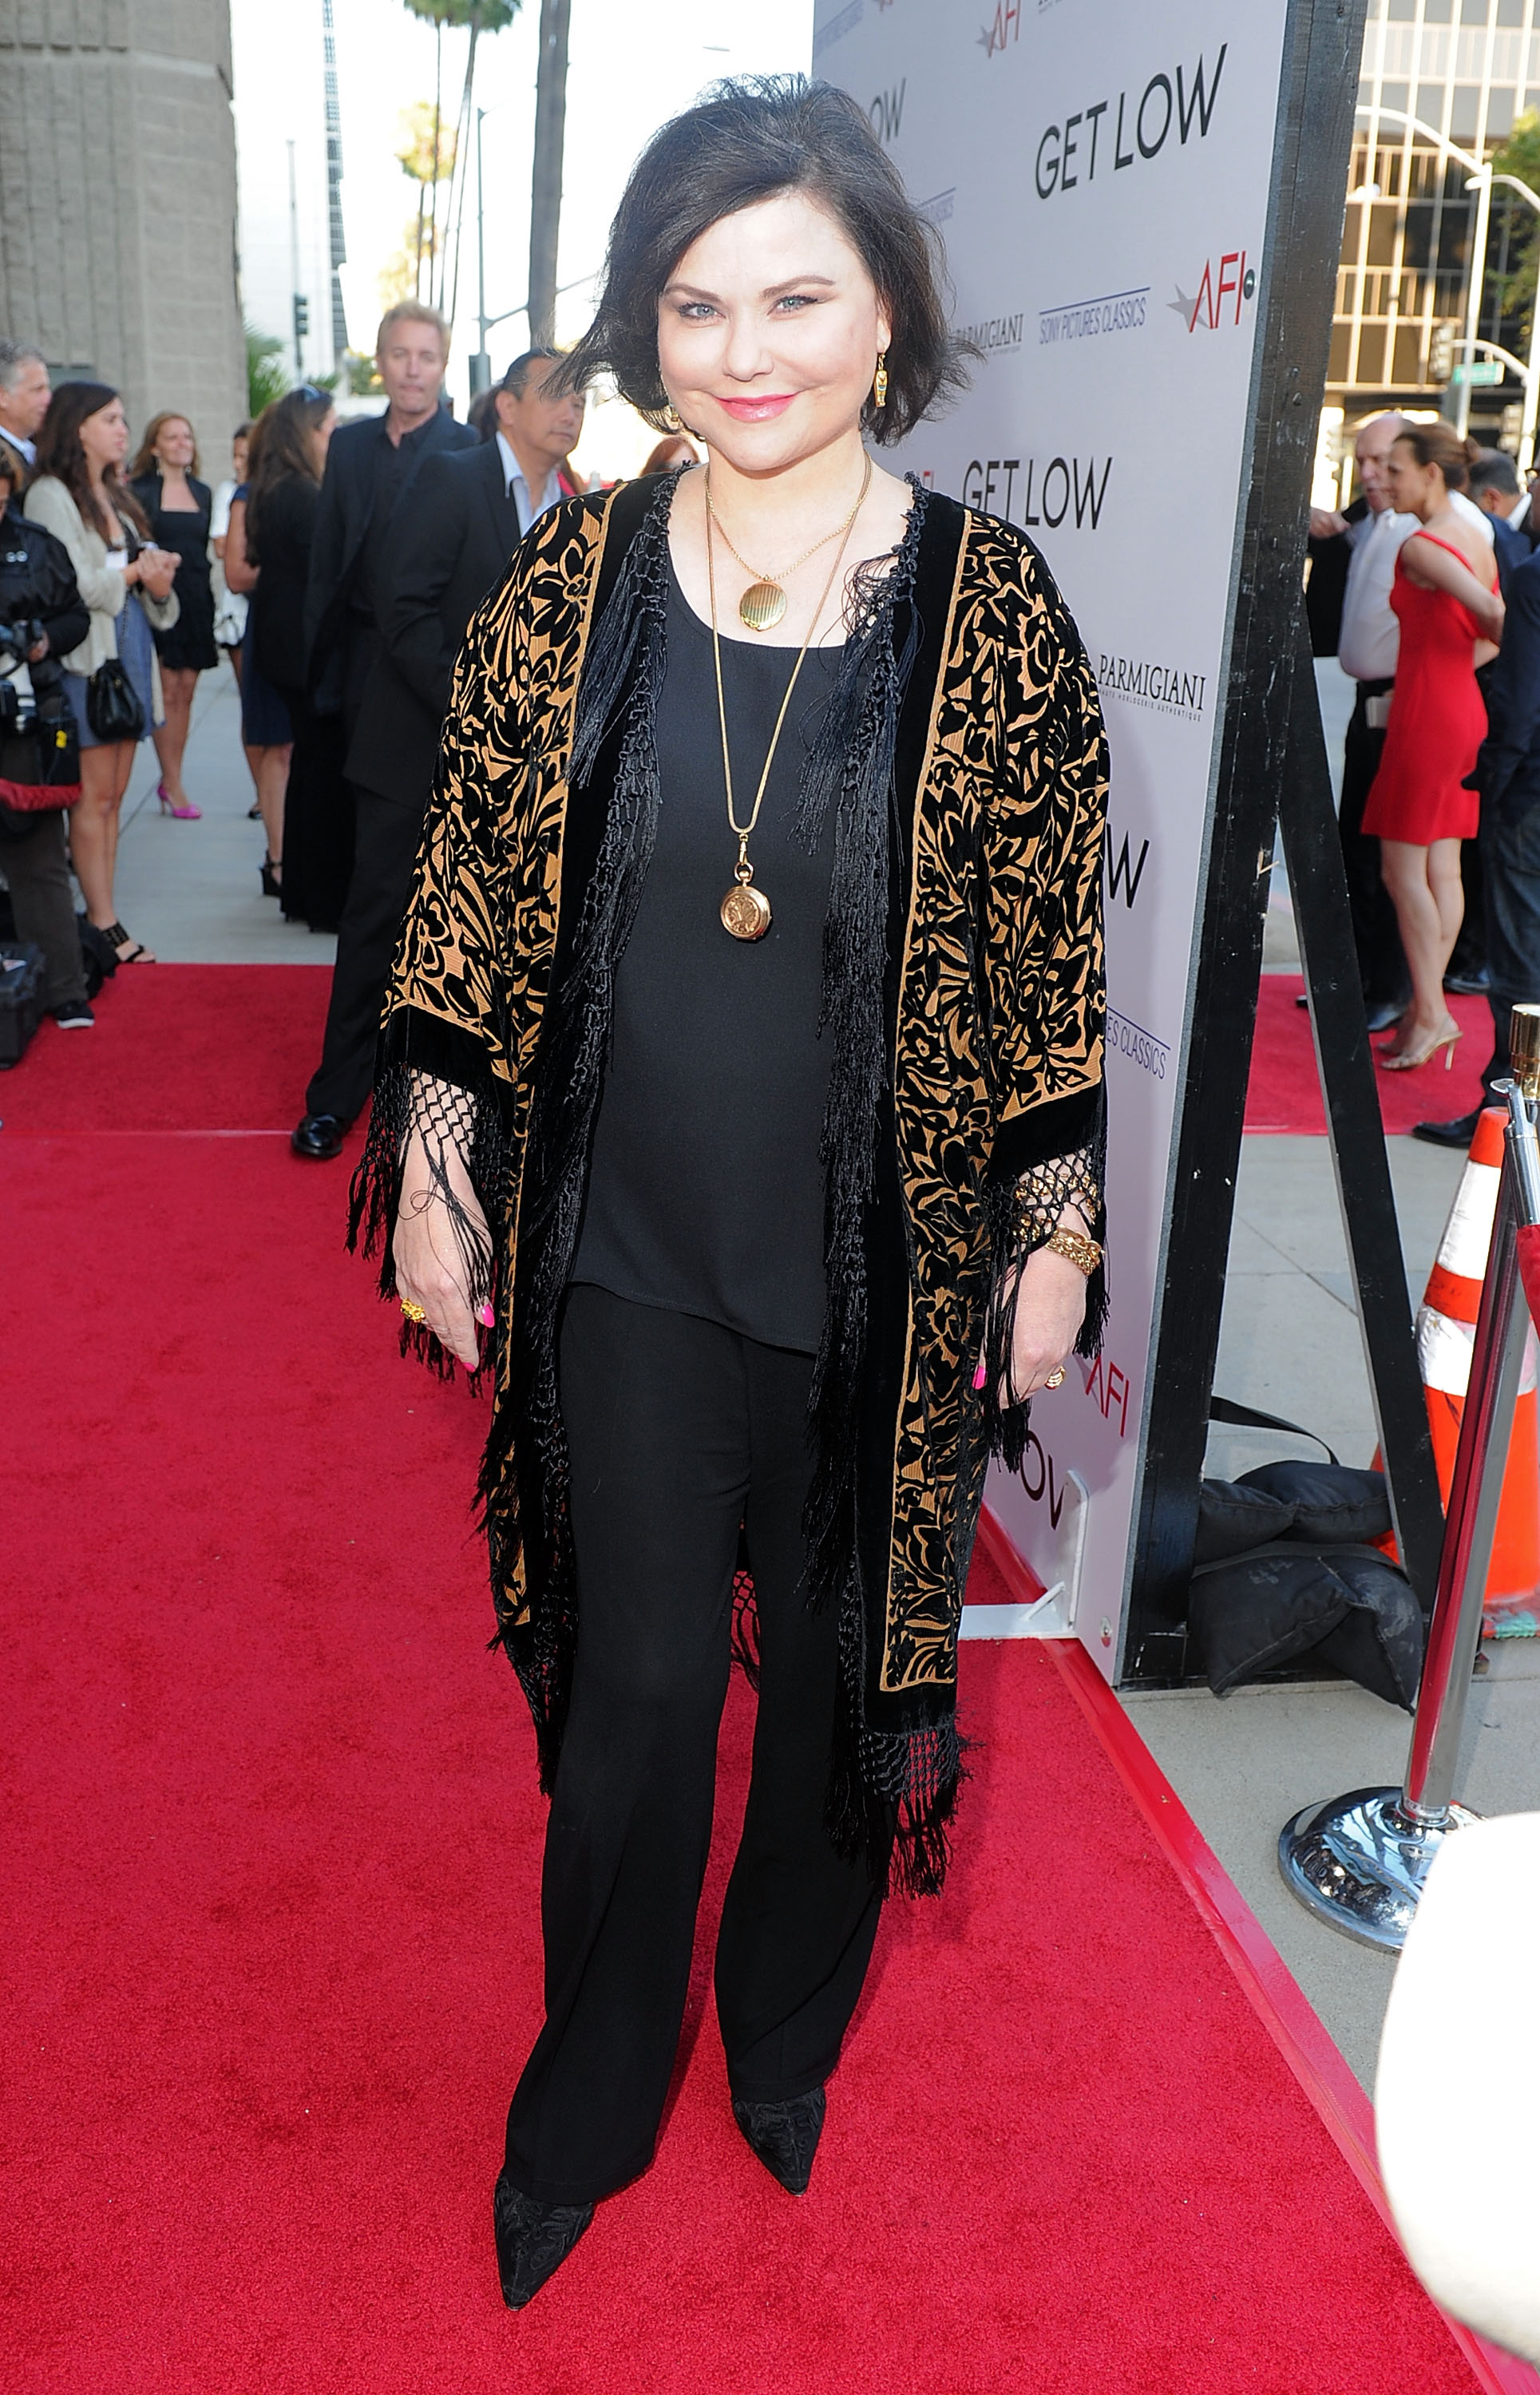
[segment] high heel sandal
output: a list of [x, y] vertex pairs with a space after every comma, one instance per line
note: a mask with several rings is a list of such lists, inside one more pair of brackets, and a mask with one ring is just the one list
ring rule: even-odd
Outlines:
[[144, 944], [137, 941], [119, 921], [102, 928], [102, 936], [113, 945], [119, 965], [127, 965], [140, 960], [154, 961]]
[[1464, 1033], [1459, 1025], [1453, 1024], [1418, 1048], [1409, 1048], [1394, 1054], [1382, 1050], [1377, 1053], [1382, 1068], [1392, 1071], [1409, 1071], [1417, 1069], [1431, 1061], [1440, 1048], [1444, 1050], [1444, 1065], [1446, 1070], [1452, 1068], [1455, 1045]]
[[202, 819], [202, 809], [189, 801], [179, 806], [174, 803], [162, 780], [157, 786], [156, 793], [161, 812], [179, 820]]
[[264, 857], [259, 869], [263, 895], [276, 898], [281, 895], [282, 885], [281, 880], [282, 866], [281, 861], [275, 861], [269, 855]]

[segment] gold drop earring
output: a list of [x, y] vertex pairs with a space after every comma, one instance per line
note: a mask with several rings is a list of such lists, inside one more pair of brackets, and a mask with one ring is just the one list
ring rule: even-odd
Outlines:
[[886, 364], [886, 350], [878, 352], [872, 392], [873, 401], [878, 412], [885, 408], [889, 378]]
[[684, 430], [683, 422], [672, 404], [669, 403], [662, 411], [663, 421], [667, 430], [675, 434], [682, 433]]

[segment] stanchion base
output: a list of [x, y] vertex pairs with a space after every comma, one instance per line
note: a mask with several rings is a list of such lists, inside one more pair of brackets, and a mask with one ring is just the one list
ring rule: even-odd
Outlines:
[[1279, 1839], [1279, 1866], [1286, 1886], [1307, 1909], [1341, 1934], [1385, 1952], [1401, 1951], [1432, 1862], [1446, 1834], [1480, 1818], [1465, 1806], [1451, 1805], [1447, 1823], [1436, 1828], [1420, 1826], [1402, 1811], [1401, 1789], [1362, 1790], [1306, 1807], [1285, 1826]]

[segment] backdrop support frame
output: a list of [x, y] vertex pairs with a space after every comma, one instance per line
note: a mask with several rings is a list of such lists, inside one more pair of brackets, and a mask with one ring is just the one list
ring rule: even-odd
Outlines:
[[1323, 737], [1304, 632], [1303, 558], [1309, 487], [1350, 157], [1366, 0], [1290, 0], [1267, 251], [1271, 263], [1256, 353], [1250, 479], [1237, 566], [1224, 724], [1198, 941], [1185, 1090], [1175, 1155], [1169, 1226], [1150, 1363], [1151, 1392], [1118, 1682], [1171, 1685], [1186, 1677], [1186, 1616], [1252, 1052], [1274, 837], [1280, 807], [1308, 987], [1333, 1161], [1399, 1537], [1421, 1601], [1431, 1604], [1443, 1528], [1357, 969]]

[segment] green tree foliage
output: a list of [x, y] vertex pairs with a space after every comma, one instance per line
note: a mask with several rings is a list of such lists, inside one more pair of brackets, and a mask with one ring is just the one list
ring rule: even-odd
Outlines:
[[253, 421], [270, 403], [284, 395], [289, 387], [289, 376], [284, 361], [284, 343], [280, 337], [265, 334], [249, 324], [245, 327], [248, 416]]
[[[1521, 320], [1521, 340], [1528, 343], [1535, 301], [1537, 263], [1540, 254], [1540, 218], [1518, 194], [1508, 194], [1514, 201], [1515, 227], [1509, 249], [1510, 270], [1500, 281], [1500, 304], [1504, 316], [1518, 314]], [[1540, 194], [1540, 112], [1529, 111], [1517, 119], [1508, 139], [1492, 153], [1491, 162], [1494, 173], [1513, 175]], [[1500, 185], [1494, 199], [1504, 196]]]

